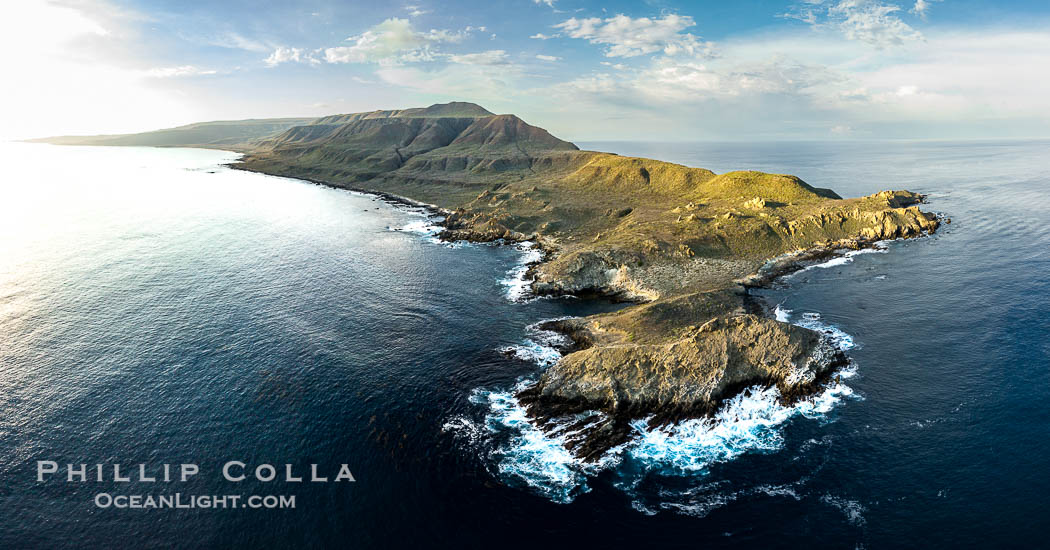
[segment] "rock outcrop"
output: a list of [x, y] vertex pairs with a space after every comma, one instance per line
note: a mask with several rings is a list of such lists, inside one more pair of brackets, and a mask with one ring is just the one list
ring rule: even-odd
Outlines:
[[[666, 343], [599, 346], [592, 345], [568, 355], [545, 372], [536, 385], [521, 392], [519, 398], [534, 416], [544, 422], [591, 410], [605, 412], [605, 422], [588, 425], [575, 440], [581, 454], [597, 459], [605, 450], [622, 443], [626, 432], [621, 426], [631, 419], [653, 416], [656, 423], [711, 414], [717, 410], [722, 401], [753, 385], [776, 385], [787, 400], [813, 392], [834, 369], [846, 363], [846, 358], [817, 332], [769, 319], [746, 314], [732, 317], [717, 317], [700, 326], [687, 329], [674, 340]], [[587, 341], [587, 337], [577, 334], [576, 338]]]
[[216, 122], [145, 134], [88, 138], [53, 138], [56, 143], [148, 144], [189, 145], [219, 146], [247, 152], [238, 168], [305, 179], [330, 185], [422, 201], [443, 209], [445, 240], [506, 241], [535, 240], [544, 251], [544, 261], [530, 269], [536, 294], [600, 295], [638, 303], [617, 312], [551, 324], [572, 337], [577, 347], [519, 396], [540, 423], [568, 414], [596, 410], [573, 429], [572, 449], [581, 457], [594, 458], [629, 435], [628, 420], [649, 417], [659, 421], [712, 413], [723, 400], [751, 384], [776, 385], [787, 400], [812, 392], [843, 359], [817, 333], [756, 315], [747, 291], [810, 262], [886, 239], [917, 237], [937, 230], [939, 220], [918, 207], [924, 197], [907, 191], [884, 191], [867, 197], [847, 199], [789, 175], [744, 171], [721, 173], [654, 160], [584, 150], [512, 115], [497, 115], [471, 103], [450, 103], [421, 108], [335, 115], [312, 120]]

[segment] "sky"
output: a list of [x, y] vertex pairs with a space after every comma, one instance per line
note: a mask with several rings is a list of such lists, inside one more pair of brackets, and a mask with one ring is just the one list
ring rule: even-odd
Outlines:
[[611, 140], [984, 139], [1050, 137], [1050, 3], [1045, 0], [832, 0], [648, 1], [516, 0], [479, 2], [426, 0], [382, 1], [286, 0], [280, 2], [168, 0], [21, 0], [6, 6], [0, 25], [0, 66], [5, 74], [0, 91], [0, 138], [135, 132], [207, 120], [307, 116], [420, 106], [449, 101], [472, 101], [498, 113], [514, 113], [562, 138], [581, 141]]

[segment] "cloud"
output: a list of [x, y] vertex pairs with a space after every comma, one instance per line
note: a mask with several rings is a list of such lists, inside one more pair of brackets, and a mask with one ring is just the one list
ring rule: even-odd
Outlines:
[[308, 50], [300, 48], [278, 47], [264, 62], [271, 67], [289, 62], [319, 64], [323, 62], [331, 64], [367, 63], [385, 66], [401, 65], [406, 63], [441, 62], [463, 65], [506, 65], [510, 63], [506, 50], [491, 50], [473, 53], [451, 54], [438, 51], [437, 45], [462, 42], [473, 31], [486, 32], [486, 26], [468, 26], [462, 31], [434, 29], [423, 31], [416, 30], [408, 19], [390, 18], [360, 34], [348, 38], [352, 45], [323, 48]]
[[420, 6], [412, 5], [408, 5], [403, 8], [408, 12], [409, 17], [417, 17], [431, 12], [423, 9]]
[[507, 65], [510, 63], [507, 53], [503, 50], [490, 50], [485, 52], [454, 55], [448, 56], [448, 61], [459, 64], [470, 65]]
[[555, 0], [533, 0], [535, 4], [540, 5], [545, 5], [551, 8], [554, 8]]
[[925, 21], [927, 18], [930, 7], [930, 2], [941, 1], [939, 0], [916, 0], [913, 7], [909, 12], [919, 17]]
[[167, 78], [188, 76], [211, 75], [217, 74], [217, 70], [206, 70], [190, 65], [183, 66], [151, 68], [143, 72], [145, 76], [156, 78]]
[[228, 32], [220, 35], [203, 39], [204, 42], [210, 45], [231, 49], [236, 49], [255, 52], [263, 52], [271, 50], [273, 48], [255, 39], [246, 37], [236, 32]]
[[[891, 4], [885, 4], [877, 0], [808, 0], [805, 4], [784, 16], [805, 22], [816, 28], [827, 27], [836, 29], [850, 39], [860, 41], [881, 49], [902, 45], [907, 42], [924, 39], [922, 33], [912, 27], [895, 15], [901, 8]], [[917, 0], [914, 11], [924, 16], [929, 3], [924, 0]]]
[[559, 35], [555, 34], [556, 35], [546, 35], [542, 33], [537, 33], [535, 34], [530, 36], [531, 39], [548, 40], [554, 38]]
[[835, 125], [853, 129], [835, 133], [841, 136], [928, 138], [1019, 137], [1044, 135], [1050, 123], [1050, 81], [1040, 69], [1050, 55], [1050, 31], [1034, 25], [1032, 30], [989, 28], [928, 31], [922, 48], [873, 53], [869, 44], [823, 33], [773, 33], [726, 39], [719, 44], [720, 57], [709, 59], [657, 56], [616, 71], [609, 65], [570, 80], [530, 91], [529, 96], [546, 98], [553, 130], [581, 128], [590, 137], [608, 139], [659, 139], [661, 135], [682, 139], [707, 137], [824, 138]]
[[918, 86], [910, 85], [906, 85], [904, 86], [900, 86], [895, 93], [898, 97], [902, 97], [911, 96], [917, 94], [919, 90]]
[[312, 52], [299, 48], [278, 47], [263, 61], [266, 65], [273, 67], [283, 63], [291, 62], [316, 64], [321, 61]]
[[374, 74], [385, 83], [429, 95], [442, 95], [448, 97], [470, 98], [475, 101], [487, 100], [494, 101], [504, 101], [519, 94], [521, 88], [522, 72], [520, 66], [513, 64], [498, 65], [484, 64], [449, 63], [437, 68], [404, 65], [400, 66], [380, 66]]
[[540, 60], [544, 61], [553, 62], [559, 61], [563, 58], [560, 57], [547, 55], [537, 54], [535, 57]]
[[621, 66], [613, 66], [622, 72], [615, 77], [605, 72], [571, 81], [561, 87], [563, 91], [603, 96], [607, 99], [615, 97], [615, 101], [648, 105], [654, 103], [683, 105], [711, 101], [728, 101], [746, 97], [779, 95], [810, 99], [821, 95], [830, 86], [848, 80], [845, 76], [825, 66], [805, 63], [780, 55], [762, 61], [725, 63], [720, 66], [712, 66], [694, 59], [682, 60], [663, 56], [656, 58], [646, 67], [634, 70]]
[[349, 37], [347, 40], [354, 43], [350, 46], [332, 47], [323, 49], [323, 59], [329, 63], [370, 63], [391, 64], [406, 61], [424, 61], [433, 59], [435, 55], [431, 48], [437, 44], [460, 42], [468, 36], [468, 31], [453, 31], [432, 29], [428, 31], [417, 31], [408, 19], [390, 18], [359, 35]]
[[569, 37], [587, 40], [591, 43], [608, 45], [605, 53], [605, 57], [632, 57], [659, 52], [669, 55], [712, 55], [713, 47], [711, 43], [701, 41], [696, 35], [681, 32], [696, 25], [691, 17], [672, 14], [652, 19], [646, 17], [632, 18], [621, 14], [607, 19], [593, 18], [578, 19], [574, 17], [553, 26], [564, 32]]

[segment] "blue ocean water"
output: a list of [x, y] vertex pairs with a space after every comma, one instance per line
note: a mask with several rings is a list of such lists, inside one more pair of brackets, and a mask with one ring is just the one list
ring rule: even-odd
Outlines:
[[[527, 423], [511, 397], [513, 388], [556, 359], [551, 335], [530, 327], [539, 320], [620, 307], [591, 300], [527, 300], [518, 282], [522, 263], [536, 254], [526, 248], [437, 243], [424, 212], [386, 204], [376, 198], [222, 167], [237, 156], [220, 151], [0, 145], [5, 172], [0, 193], [0, 547], [169, 546], [201, 547], [346, 546], [363, 548], [512, 546], [823, 547], [971, 547], [1042, 545], [1050, 459], [1048, 246], [1050, 242], [1050, 142], [873, 142], [746, 144], [601, 143], [582, 146], [724, 170], [747, 168], [791, 174], [849, 197], [900, 187], [930, 194], [930, 207], [953, 220], [932, 238], [886, 244], [884, 253], [860, 254], [797, 274], [763, 295], [783, 319], [828, 331], [855, 361], [840, 383], [816, 399], [785, 410], [767, 390], [743, 394], [717, 420], [685, 423], [669, 431], [639, 431], [637, 441], [595, 465], [580, 465]], [[295, 494], [295, 510], [123, 510], [95, 508], [94, 495], [96, 494]], [[185, 484], [36, 481], [36, 460], [96, 464], [200, 464], [201, 474]], [[355, 483], [226, 482], [216, 472], [228, 460], [330, 470], [348, 463]]]

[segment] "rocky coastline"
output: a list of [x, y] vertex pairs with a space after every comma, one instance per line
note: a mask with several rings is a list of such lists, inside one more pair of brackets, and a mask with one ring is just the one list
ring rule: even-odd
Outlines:
[[942, 221], [919, 208], [924, 196], [901, 190], [848, 199], [789, 175], [744, 171], [722, 173], [649, 159], [584, 150], [512, 115], [498, 115], [472, 103], [455, 102], [418, 108], [335, 115], [313, 119], [208, 123], [137, 135], [48, 138], [58, 144], [197, 146], [237, 150], [245, 155], [231, 167], [372, 194], [388, 202], [424, 209], [441, 220], [440, 238], [450, 241], [535, 243], [543, 255], [527, 272], [534, 295], [600, 296], [632, 304], [618, 311], [547, 324], [572, 338], [572, 348], [517, 397], [537, 424], [549, 428], [575, 422], [568, 445], [578, 458], [592, 461], [630, 436], [630, 423], [641, 418], [657, 424], [714, 414], [723, 402], [751, 386], [777, 387], [783, 400], [796, 400], [816, 392], [848, 360], [819, 333], [773, 319], [748, 293], [811, 263], [886, 240], [915, 238], [935, 232]]

